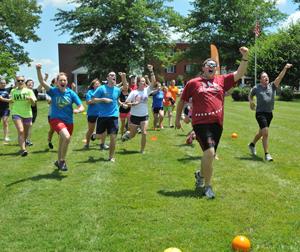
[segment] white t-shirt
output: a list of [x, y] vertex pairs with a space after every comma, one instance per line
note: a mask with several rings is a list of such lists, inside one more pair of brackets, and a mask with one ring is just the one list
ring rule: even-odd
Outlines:
[[151, 93], [152, 90], [149, 85], [148, 87], [143, 90], [144, 91], [136, 90], [131, 91], [126, 101], [130, 103], [139, 101], [140, 103], [131, 107], [130, 114], [134, 116], [138, 116], [140, 117], [147, 116], [148, 114], [148, 98], [150, 93]]

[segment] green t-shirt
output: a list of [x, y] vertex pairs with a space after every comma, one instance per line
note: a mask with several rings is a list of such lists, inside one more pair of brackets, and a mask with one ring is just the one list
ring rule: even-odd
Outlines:
[[14, 115], [18, 115], [24, 118], [32, 118], [31, 102], [27, 98], [31, 97], [33, 99], [36, 101], [36, 98], [32, 90], [27, 88], [23, 88], [21, 89], [12, 89], [10, 93], [11, 98], [13, 102], [12, 105], [11, 114]]

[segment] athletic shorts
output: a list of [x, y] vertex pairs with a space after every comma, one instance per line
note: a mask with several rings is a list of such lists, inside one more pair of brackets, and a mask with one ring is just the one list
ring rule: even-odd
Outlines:
[[126, 113], [121, 113], [121, 111], [119, 115], [121, 119], [131, 118], [130, 117], [130, 112]]
[[157, 108], [152, 108], [153, 113], [158, 114], [160, 110], [161, 112], [163, 109], [163, 107], [155, 107]]
[[172, 112], [173, 110], [173, 106], [165, 106], [163, 107], [164, 111], [165, 112]]
[[98, 116], [87, 116], [87, 121], [90, 123], [96, 123]]
[[107, 131], [107, 134], [118, 134], [118, 117], [98, 117], [97, 120], [96, 134], [101, 134]]
[[51, 127], [55, 132], [59, 133], [62, 129], [66, 128], [71, 136], [73, 132], [73, 122], [72, 124], [68, 124], [59, 119], [57, 119], [53, 118], [55, 119], [50, 119], [49, 123]]
[[7, 109], [1, 109], [0, 112], [0, 118], [4, 117], [8, 117], [10, 115], [10, 111], [7, 107]]
[[131, 115], [130, 119], [130, 123], [135, 125], [140, 126], [141, 123], [147, 121], [148, 121], [148, 115], [144, 116], [135, 116]]
[[256, 119], [259, 125], [260, 129], [262, 129], [266, 127], [269, 127], [272, 120], [273, 116], [272, 112], [256, 112]]
[[222, 133], [223, 129], [222, 126], [217, 123], [213, 123], [211, 124], [199, 124], [193, 125], [193, 128], [196, 135], [196, 138], [200, 145], [202, 150], [204, 151], [212, 147], [214, 147], [214, 148], [216, 152]]
[[12, 115], [12, 119], [15, 120], [21, 120], [23, 124], [28, 125], [30, 125], [32, 122], [32, 118], [31, 117], [29, 118], [24, 118], [18, 115]]

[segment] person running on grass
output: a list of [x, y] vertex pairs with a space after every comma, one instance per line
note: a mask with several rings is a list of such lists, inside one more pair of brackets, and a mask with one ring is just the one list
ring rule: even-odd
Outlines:
[[[54, 163], [57, 168], [62, 171], [67, 171], [66, 157], [68, 148], [71, 138], [73, 131], [73, 113], [77, 114], [84, 111], [84, 108], [80, 99], [74, 91], [67, 87], [68, 82], [67, 77], [65, 73], [59, 73], [56, 79], [56, 87], [52, 87], [47, 84], [43, 79], [41, 70], [42, 66], [40, 63], [36, 65], [38, 79], [42, 87], [46, 90], [47, 94], [51, 97], [51, 104], [50, 125], [59, 135], [58, 158], [56, 162]], [[74, 110], [72, 106], [74, 102], [78, 106]]]
[[157, 81], [156, 87], [151, 93], [150, 95], [153, 97], [152, 107], [153, 117], [153, 129], [155, 130], [158, 128], [163, 129], [163, 125], [164, 113], [163, 106], [164, 92], [163, 92], [161, 83], [158, 83]]
[[9, 103], [11, 100], [9, 96], [9, 92], [8, 91], [5, 87], [6, 87], [6, 81], [3, 79], [1, 79], [0, 82], [0, 121], [1, 119], [3, 124], [4, 142], [8, 142], [10, 141], [9, 134], [9, 116], [10, 114]]
[[12, 118], [18, 133], [18, 140], [20, 148], [21, 148], [20, 153], [22, 157], [26, 157], [28, 153], [26, 149], [26, 144], [25, 142], [28, 136], [29, 130], [32, 124], [32, 118], [33, 116], [31, 106], [35, 106], [37, 100], [32, 90], [27, 88], [25, 84], [25, 80], [24, 76], [16, 76], [16, 87], [11, 90], [10, 95], [12, 102], [12, 111], [11, 109]]
[[164, 85], [163, 86], [163, 91], [164, 95], [163, 102], [164, 115], [167, 115], [168, 119], [168, 126], [171, 128], [173, 124], [172, 125], [172, 120], [173, 106], [175, 103], [175, 102], [170, 91], [168, 91], [168, 87]]
[[[270, 83], [268, 75], [266, 72], [262, 72], [260, 76], [260, 83], [256, 86], [251, 89], [249, 96], [249, 101], [251, 110], [256, 110], [256, 115], [255, 115], [259, 128], [258, 132], [257, 132], [252, 141], [248, 146], [249, 150], [252, 155], [256, 155], [256, 150], [255, 145], [262, 136], [262, 143], [265, 155], [265, 161], [273, 161], [273, 159], [269, 152], [269, 146], [268, 142], [269, 136], [269, 127], [271, 123], [273, 117], [274, 101], [276, 90], [279, 86], [287, 70], [292, 67], [292, 64], [287, 63], [283, 69], [274, 81]], [[256, 105], [253, 99], [256, 95]]]
[[189, 99], [192, 98], [192, 104], [193, 108], [192, 113], [192, 124], [198, 141], [203, 151], [203, 156], [201, 160], [201, 170], [195, 172], [196, 182], [196, 191], [200, 192], [201, 195], [205, 196], [209, 199], [213, 199], [215, 196], [211, 186], [211, 182], [213, 171], [213, 162], [217, 147], [222, 133], [223, 127], [224, 103], [224, 98], [225, 92], [235, 85], [235, 84], [244, 74], [247, 68], [248, 54], [248, 48], [242, 46], [239, 50], [242, 55], [241, 61], [237, 71], [226, 75], [216, 75], [216, 71], [217, 63], [212, 59], [207, 59], [203, 62], [202, 69], [203, 72], [201, 76], [193, 79], [188, 82], [184, 89], [177, 107], [176, 116], [176, 128], [181, 129], [181, 117], [183, 108], [185, 102], [189, 102]]
[[110, 135], [109, 156], [108, 161], [115, 162], [115, 151], [116, 139], [118, 132], [118, 122], [119, 112], [118, 101], [120, 94], [120, 88], [116, 86], [116, 76], [115, 72], [110, 72], [107, 76], [107, 84], [99, 86], [96, 90], [92, 95], [92, 101], [94, 104], [98, 104], [98, 114], [96, 132], [97, 135], [100, 135], [100, 139], [106, 132]]
[[[46, 100], [48, 104], [49, 108], [48, 109], [48, 121], [49, 125], [48, 136], [48, 145], [49, 149], [53, 149], [54, 147], [52, 143], [52, 138], [55, 131], [52, 128], [50, 124], [51, 105], [51, 98], [47, 93], [46, 95]], [[56, 86], [56, 80], [57, 79], [53, 78], [50, 85], [52, 87]], [[43, 79], [46, 81], [46, 78]]]
[[[95, 91], [101, 84], [99, 80], [98, 79], [94, 79], [91, 83], [88, 89], [88, 91], [86, 95], [86, 103], [88, 107], [87, 112], [88, 129], [86, 133], [86, 142], [84, 148], [87, 149], [89, 148], [90, 140], [94, 141], [96, 138], [96, 134], [94, 134], [94, 132], [98, 115], [100, 109], [98, 103], [94, 103], [93, 99], [92, 101], [92, 96]], [[101, 137], [100, 150], [109, 149], [109, 146], [108, 146], [104, 143], [106, 134], [105, 134]]]
[[[124, 83], [122, 81], [121, 93], [119, 99], [119, 104], [120, 104], [119, 108], [120, 116], [119, 114], [121, 124], [120, 131], [121, 136], [128, 130], [128, 126], [130, 117], [130, 106], [128, 106], [125, 102], [129, 95], [129, 94], [131, 91], [127, 82], [126, 80]], [[123, 73], [120, 72], [119, 74], [121, 77], [122, 78]]]
[[153, 83], [156, 83], [155, 75], [154, 74], [152, 65], [147, 65], [149, 72], [150, 70], [151, 80], [151, 85], [146, 87], [146, 79], [143, 77], [137, 77], [137, 81], [138, 89], [131, 92], [128, 97], [125, 103], [131, 106], [131, 114], [129, 128], [131, 129], [125, 133], [122, 137], [122, 141], [126, 141], [133, 138], [136, 134], [139, 126], [141, 129], [141, 144], [140, 151], [143, 155], [145, 149], [146, 143], [146, 139], [148, 124], [148, 98], [153, 88]]
[[[177, 86], [176, 85], [175, 86], [176, 82], [175, 80], [171, 80], [170, 84], [168, 88], [168, 90], [171, 94], [174, 102], [172, 104], [172, 112], [173, 112], [174, 109], [176, 104], [177, 97], [179, 94], [179, 90]], [[173, 124], [173, 113], [171, 113], [170, 113], [169, 117], [171, 121], [170, 127], [172, 128], [174, 127]]]

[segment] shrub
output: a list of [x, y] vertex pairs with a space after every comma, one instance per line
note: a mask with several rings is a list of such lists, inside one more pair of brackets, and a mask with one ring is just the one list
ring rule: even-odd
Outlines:
[[291, 87], [287, 86], [282, 88], [279, 96], [279, 100], [286, 101], [292, 101], [294, 97], [293, 90]]
[[238, 87], [234, 88], [231, 95], [234, 101], [248, 101], [248, 97], [249, 95], [250, 89], [249, 87], [245, 87], [241, 88], [242, 87]]

